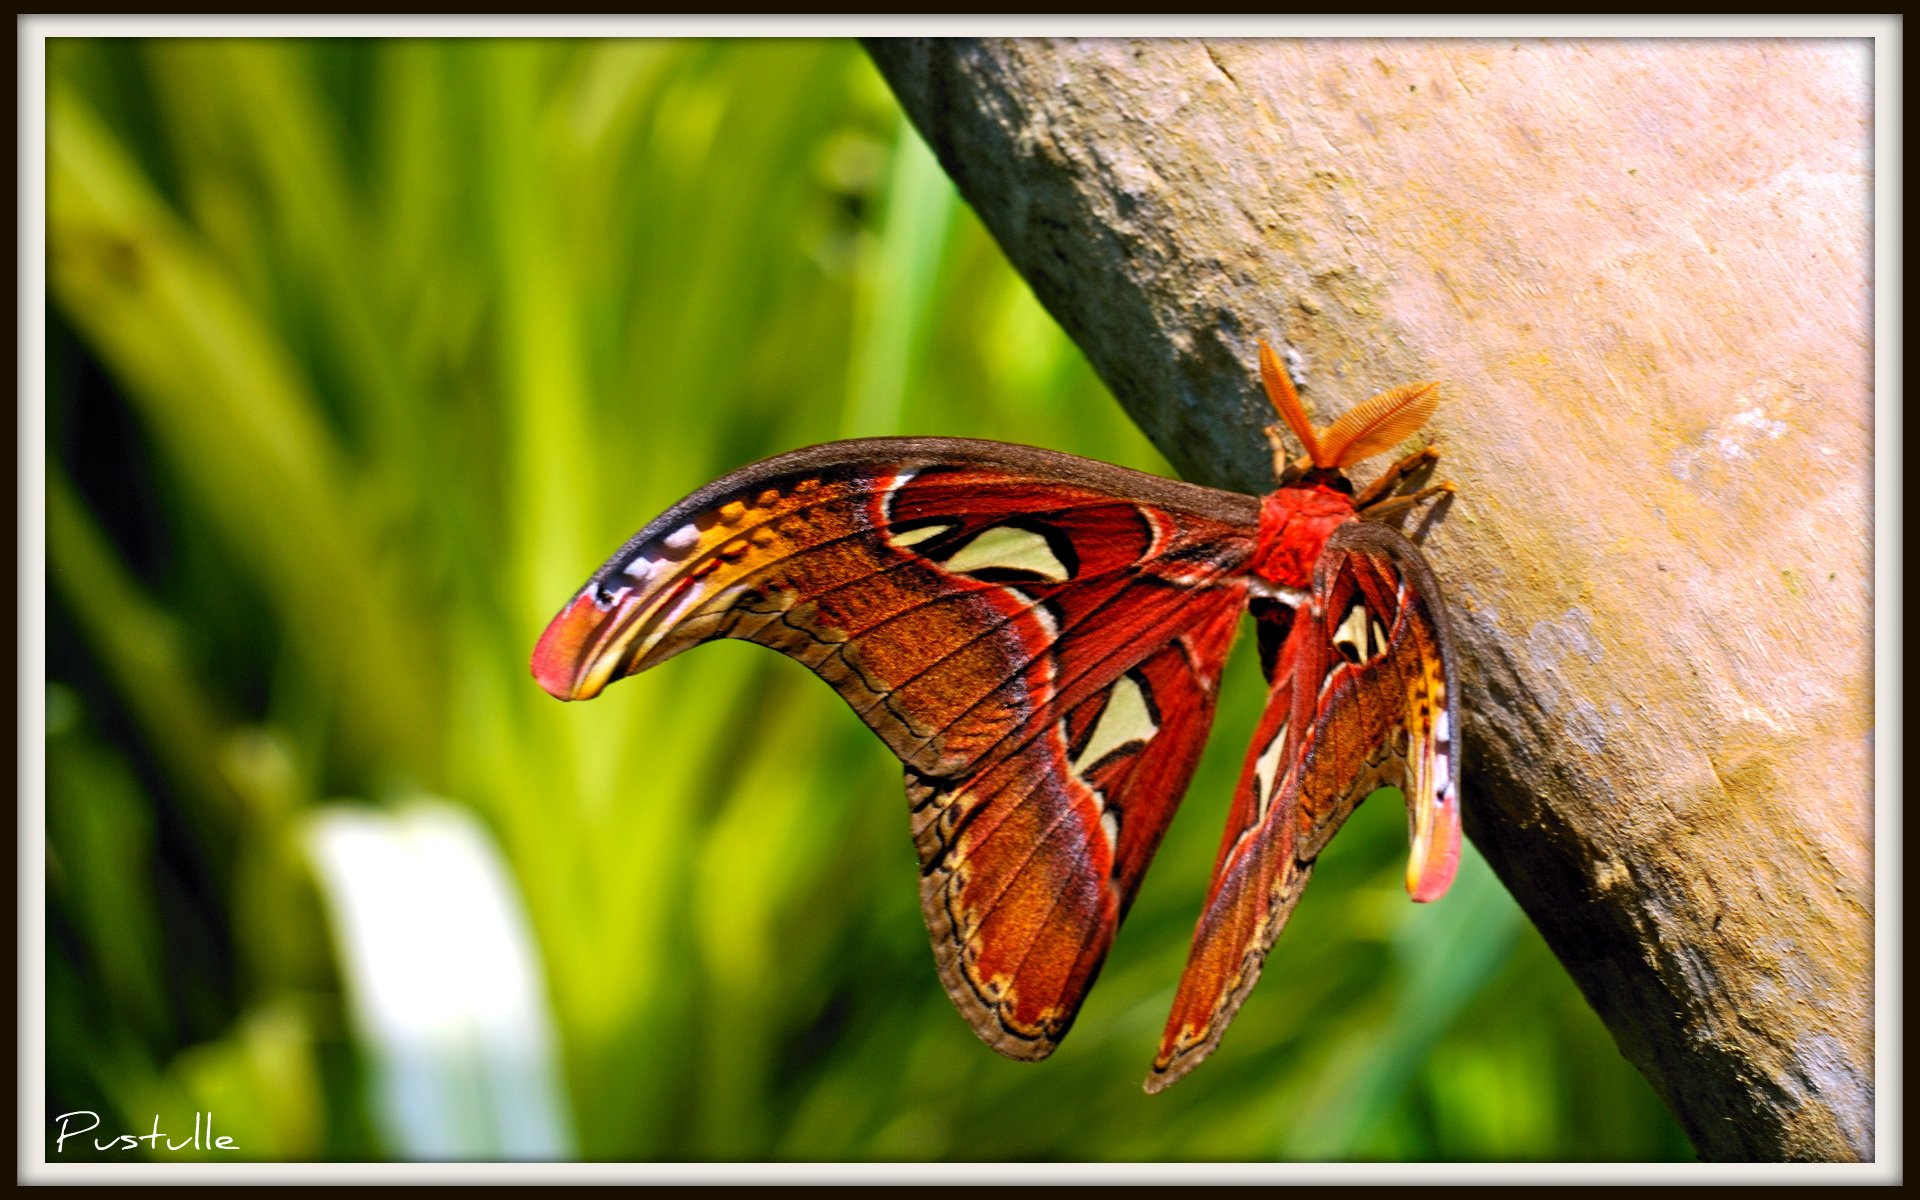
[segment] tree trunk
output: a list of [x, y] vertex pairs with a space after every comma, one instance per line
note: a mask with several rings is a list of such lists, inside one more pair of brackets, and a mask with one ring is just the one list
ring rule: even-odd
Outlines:
[[1475, 41], [1095, 42], [872, 42], [870, 52], [964, 195], [1137, 421], [1189, 478], [1255, 493], [1271, 486], [1254, 337], [1283, 349], [1319, 422], [1375, 391], [1416, 379], [1443, 379], [1449, 396], [1432, 424], [1459, 495], [1425, 541], [1455, 616], [1465, 661], [1467, 829], [1706, 1159], [1869, 1159], [1874, 1155], [1872, 810], [1871, 47], [1866, 41], [1502, 42]]

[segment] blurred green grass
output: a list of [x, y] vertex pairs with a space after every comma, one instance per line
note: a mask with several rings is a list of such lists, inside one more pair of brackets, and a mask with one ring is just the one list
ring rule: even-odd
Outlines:
[[356, 1038], [298, 829], [323, 800], [392, 805], [431, 793], [470, 807], [497, 840], [522, 892], [543, 958], [580, 1157], [591, 1159], [1147, 1160], [1166, 1159], [1657, 1160], [1692, 1157], [1686, 1143], [1476, 853], [1443, 903], [1405, 903], [1403, 818], [1376, 798], [1337, 841], [1220, 1053], [1160, 1098], [1139, 1091], [1184, 956], [1233, 777], [1262, 696], [1248, 646], [1237, 649], [1209, 754], [1073, 1034], [1046, 1064], [1012, 1064], [979, 1045], [943, 995], [925, 941], [896, 765], [838, 701], [794, 664], [734, 642], [687, 654], [587, 705], [557, 705], [528, 678], [527, 655], [546, 619], [617, 543], [684, 492], [745, 461], [833, 437], [910, 432], [1010, 439], [1166, 472], [958, 198], [855, 45], [829, 42], [79, 40], [49, 44], [48, 1106], [143, 1129], [150, 1114], [213, 1108], [254, 1157], [356, 1159], [395, 1153], [366, 1105], [369, 1049]]

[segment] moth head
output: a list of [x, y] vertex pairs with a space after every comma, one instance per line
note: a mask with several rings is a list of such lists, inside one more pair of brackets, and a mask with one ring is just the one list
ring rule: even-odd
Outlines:
[[1289, 375], [1267, 342], [1259, 341], [1259, 363], [1267, 397], [1305, 450], [1304, 456], [1291, 460], [1281, 444], [1278, 426], [1268, 426], [1267, 434], [1273, 446], [1275, 475], [1287, 483], [1313, 472], [1338, 472], [1387, 451], [1419, 430], [1434, 412], [1441, 397], [1439, 383], [1431, 381], [1403, 385], [1378, 394], [1340, 416], [1326, 429], [1316, 429], [1308, 418]]

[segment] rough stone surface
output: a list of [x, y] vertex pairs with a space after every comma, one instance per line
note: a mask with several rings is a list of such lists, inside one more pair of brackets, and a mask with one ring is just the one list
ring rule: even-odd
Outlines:
[[1189, 478], [1257, 493], [1269, 484], [1253, 339], [1282, 347], [1320, 421], [1387, 385], [1437, 377], [1450, 395], [1432, 423], [1460, 497], [1428, 531], [1427, 551], [1448, 588], [1467, 659], [1467, 829], [1707, 1159], [1862, 1159], [1874, 1156], [1871, 753], [1871, 56], [1866, 42], [1093, 42], [873, 42], [872, 54], [962, 192], [1135, 418]]

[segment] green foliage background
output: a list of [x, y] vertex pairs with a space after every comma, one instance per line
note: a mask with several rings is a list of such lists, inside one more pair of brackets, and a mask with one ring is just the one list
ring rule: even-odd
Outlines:
[[1166, 472], [951, 189], [855, 45], [817, 42], [55, 41], [49, 48], [48, 1114], [86, 1108], [142, 1130], [152, 1114], [213, 1110], [250, 1156], [386, 1158], [395, 1141], [368, 1113], [369, 1048], [357, 1035], [300, 830], [320, 802], [389, 806], [438, 795], [477, 813], [512, 867], [544, 961], [577, 1153], [583, 1159], [1663, 1159], [1691, 1157], [1686, 1143], [1475, 852], [1441, 904], [1405, 902], [1403, 816], [1376, 798], [1337, 841], [1219, 1054], [1163, 1097], [1139, 1091], [1190, 937], [1235, 770], [1262, 698], [1249, 640], [1237, 650], [1210, 753], [1073, 1034], [1045, 1064], [1005, 1062], [975, 1040], [939, 987], [918, 912], [915, 869], [895, 762], [801, 667], [737, 642], [701, 648], [586, 705], [555, 704], [528, 678], [527, 655], [543, 624], [614, 545], [685, 492], [750, 459], [835, 437], [903, 433], [999, 437]]

